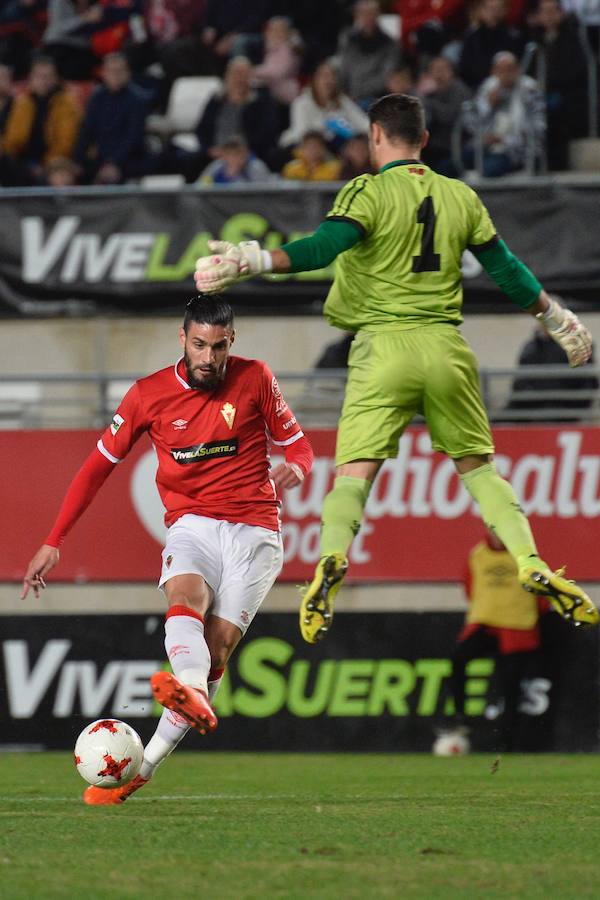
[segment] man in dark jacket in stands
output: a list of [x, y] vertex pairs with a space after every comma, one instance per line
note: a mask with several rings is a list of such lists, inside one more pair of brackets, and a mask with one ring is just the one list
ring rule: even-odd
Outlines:
[[[585, 375], [585, 367], [578, 371], [578, 377], [565, 377], [557, 376], [550, 378], [522, 374], [513, 383], [511, 399], [507, 409], [538, 411], [544, 408], [549, 412], [542, 417], [537, 417], [535, 421], [576, 421], [582, 418], [581, 410], [589, 409], [594, 403], [593, 393], [599, 389], [598, 380], [595, 375]], [[559, 345], [547, 337], [547, 332], [539, 326], [520, 351], [518, 362], [519, 368], [534, 365], [568, 365], [567, 356]], [[543, 392], [546, 398], [528, 399], [518, 397], [521, 392]], [[589, 361], [591, 365], [595, 364], [594, 348]]]
[[83, 172], [83, 180], [101, 184], [116, 184], [145, 173], [146, 165], [144, 146], [145, 122], [148, 110], [146, 96], [130, 81], [131, 75], [125, 55], [113, 53], [105, 57], [102, 72], [103, 84], [96, 89], [88, 102], [80, 132], [75, 157]]
[[270, 154], [277, 143], [278, 129], [277, 109], [269, 95], [255, 90], [251, 86], [252, 65], [246, 57], [234, 57], [228, 64], [224, 80], [224, 92], [213, 96], [209, 101], [197, 126], [196, 131], [203, 157], [213, 158], [217, 153], [216, 149], [236, 137], [243, 136], [253, 154], [268, 163]]
[[523, 40], [520, 34], [506, 23], [506, 6], [504, 0], [481, 0], [477, 13], [476, 22], [466, 34], [459, 63], [459, 76], [472, 89], [477, 88], [490, 74], [493, 60], [497, 53], [504, 51], [512, 52], [519, 60], [523, 47]]

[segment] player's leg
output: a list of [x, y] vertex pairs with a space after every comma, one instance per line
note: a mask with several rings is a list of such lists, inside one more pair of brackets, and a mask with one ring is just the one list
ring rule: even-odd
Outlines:
[[299, 613], [301, 634], [307, 642], [313, 643], [325, 636], [331, 625], [333, 617], [333, 603], [348, 567], [347, 554], [353, 539], [359, 531], [370, 488], [384, 460], [357, 460], [337, 467], [333, 488], [324, 499], [321, 518], [320, 558], [312, 581], [303, 594]]
[[496, 533], [517, 562], [520, 581], [526, 589], [547, 596], [561, 615], [574, 620], [576, 624], [597, 622], [599, 614], [583, 590], [562, 577], [562, 572], [553, 573], [539, 555], [529, 523], [509, 482], [499, 475], [492, 460], [494, 447], [487, 416], [481, 397], [477, 365], [474, 355], [458, 331], [433, 336], [429, 342], [430, 371], [425, 394], [424, 411], [434, 448], [445, 453], [453, 459], [463, 483], [477, 503], [486, 526]]
[[496, 533], [516, 560], [519, 572], [519, 580], [525, 589], [548, 598], [557, 612], [565, 618], [573, 621], [575, 625], [598, 623], [598, 611], [586, 592], [574, 582], [563, 577], [564, 569], [554, 571], [540, 558], [530, 526], [511, 485], [497, 473], [495, 466], [488, 456], [466, 456], [455, 460], [456, 467], [466, 488], [479, 505], [482, 517], [487, 527]]
[[412, 354], [404, 332], [374, 333], [362, 332], [354, 339], [349, 359], [349, 374], [343, 408], [338, 427], [336, 451], [336, 475], [333, 487], [323, 502], [319, 561], [313, 580], [303, 594], [300, 609], [300, 628], [303, 639], [312, 644], [326, 635], [333, 619], [333, 601], [347, 569], [347, 554], [353, 539], [359, 530], [371, 486], [383, 462], [397, 455], [399, 437], [418, 409], [422, 382], [418, 362], [418, 354]]
[[217, 720], [208, 700], [208, 677], [211, 666], [210, 652], [204, 634], [204, 619], [212, 600], [212, 591], [202, 576], [195, 574], [180, 574], [170, 578], [162, 585], [169, 603], [165, 626], [165, 648], [174, 674], [161, 671], [152, 676], [151, 683], [155, 697], [163, 706], [177, 713], [202, 734], [215, 729]]
[[222, 554], [224, 562], [222, 574], [206, 624], [205, 633], [211, 656], [211, 668], [208, 684], [211, 703], [217, 693], [228, 661], [250, 625], [283, 566], [283, 547], [281, 534], [262, 527], [241, 524], [223, 523], [220, 536]]
[[216, 615], [210, 613], [206, 621], [205, 635], [211, 656], [211, 668], [208, 678], [208, 691], [209, 699], [212, 705], [220, 686], [227, 664], [232, 654], [243, 635], [239, 627], [233, 623]]

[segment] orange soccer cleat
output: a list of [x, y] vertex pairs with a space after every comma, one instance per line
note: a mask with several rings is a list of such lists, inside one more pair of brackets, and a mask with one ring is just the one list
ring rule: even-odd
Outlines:
[[184, 684], [173, 675], [164, 671], [159, 671], [152, 676], [150, 681], [155, 698], [161, 705], [178, 713], [194, 728], [202, 735], [217, 728], [218, 720], [204, 692]]
[[88, 805], [115, 805], [124, 803], [132, 793], [147, 784], [147, 780], [138, 775], [132, 781], [124, 785], [114, 788], [102, 788], [94, 786], [90, 786], [84, 791], [83, 798], [84, 803]]

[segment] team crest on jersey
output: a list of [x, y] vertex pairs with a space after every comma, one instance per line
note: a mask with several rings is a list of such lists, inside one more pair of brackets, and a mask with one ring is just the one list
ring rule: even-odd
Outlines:
[[187, 429], [188, 421], [183, 419], [178, 419], [171, 422], [174, 429], [178, 430], [182, 430]]
[[118, 414], [115, 414], [111, 423], [110, 428], [111, 433], [115, 436], [117, 432], [124, 422], [124, 418]]
[[226, 402], [223, 406], [220, 411], [226, 423], [230, 430], [233, 428], [234, 421], [236, 413], [236, 409], [230, 402]]

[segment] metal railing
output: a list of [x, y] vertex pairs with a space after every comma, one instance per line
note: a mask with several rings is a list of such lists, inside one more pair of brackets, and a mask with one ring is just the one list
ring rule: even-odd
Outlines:
[[[0, 429], [102, 428], [109, 422], [122, 397], [140, 374], [87, 373], [83, 374], [0, 375]], [[600, 366], [589, 366], [575, 370], [559, 364], [519, 367], [481, 367], [480, 376], [483, 399], [492, 422], [553, 422], [575, 421], [600, 425]], [[316, 369], [301, 373], [278, 372], [278, 378], [287, 399], [305, 427], [335, 427], [341, 410], [347, 373], [344, 369]], [[517, 382], [523, 379], [536, 381], [533, 389], [521, 390]]]

